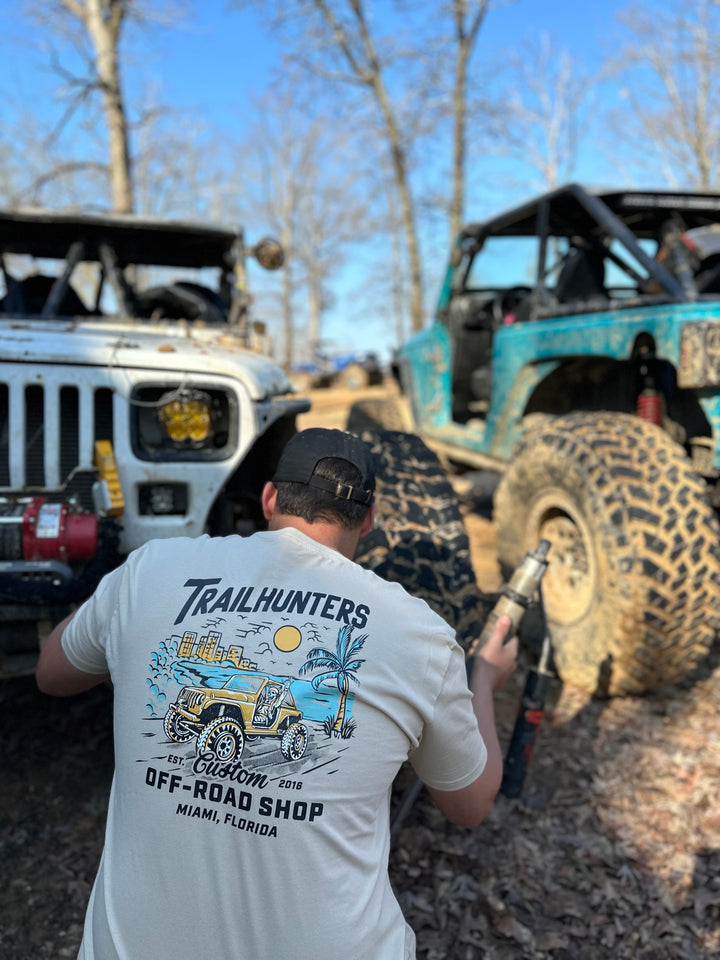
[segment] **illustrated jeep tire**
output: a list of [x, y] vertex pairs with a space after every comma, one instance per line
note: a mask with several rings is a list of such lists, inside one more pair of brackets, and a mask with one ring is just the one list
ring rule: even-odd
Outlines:
[[296, 760], [301, 758], [304, 754], [306, 749], [308, 737], [307, 727], [301, 723], [297, 722], [290, 725], [283, 735], [281, 742], [281, 750], [285, 758], [289, 760]]
[[550, 564], [541, 585], [556, 665], [561, 680], [601, 695], [640, 694], [677, 681], [689, 673], [708, 652], [720, 622], [720, 527], [706, 496], [704, 482], [693, 473], [683, 449], [658, 427], [626, 414], [582, 413], [539, 418], [526, 434], [496, 492], [494, 510], [499, 559], [506, 574], [543, 538], [551, 541]]
[[210, 751], [219, 761], [228, 761], [239, 759], [243, 753], [245, 739], [242, 727], [238, 721], [225, 717], [218, 717], [209, 723], [200, 734], [197, 741], [197, 751], [199, 755]]
[[163, 719], [163, 729], [168, 739], [176, 743], [182, 743], [187, 742], [195, 735], [185, 727], [174, 706], [170, 706]]
[[492, 604], [479, 590], [470, 558], [469, 542], [454, 491], [436, 455], [416, 435], [394, 431], [362, 432], [358, 434], [370, 444], [376, 459], [377, 522], [373, 530], [360, 541], [355, 560], [388, 581], [399, 582], [413, 595], [423, 599], [456, 630], [458, 640], [465, 650], [479, 633]]

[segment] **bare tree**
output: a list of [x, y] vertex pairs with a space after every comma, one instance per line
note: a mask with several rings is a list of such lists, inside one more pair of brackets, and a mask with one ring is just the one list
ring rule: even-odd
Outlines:
[[282, 361], [286, 369], [293, 363], [295, 352], [295, 308], [297, 267], [296, 260], [296, 231], [301, 181], [297, 170], [302, 164], [302, 158], [298, 156], [296, 137], [289, 126], [280, 125], [279, 129], [266, 122], [252, 130], [252, 151], [244, 166], [246, 177], [245, 182], [254, 182], [259, 189], [253, 197], [243, 196], [244, 209], [255, 209], [258, 217], [268, 224], [269, 229], [280, 239], [285, 255], [285, 262], [281, 273], [280, 307], [282, 330]]
[[512, 157], [538, 174], [538, 189], [553, 189], [573, 176], [578, 158], [578, 147], [589, 119], [588, 105], [591, 92], [600, 79], [600, 75], [588, 76], [565, 48], [558, 48], [548, 34], [542, 33], [536, 43], [530, 44], [511, 60], [507, 82], [512, 91], [505, 104], [502, 125], [497, 128], [498, 152]]
[[[355, 183], [343, 161], [345, 144], [333, 136], [323, 117], [308, 118], [288, 100], [274, 100], [275, 113], [266, 110], [264, 119], [250, 131], [240, 180], [247, 185], [260, 184], [260, 190], [246, 190], [243, 198], [244, 214], [264, 223], [282, 242], [286, 255], [280, 299], [283, 331], [283, 362], [289, 367], [302, 352], [307, 359], [315, 353], [322, 338], [323, 316], [332, 299], [332, 280], [345, 260], [348, 246], [366, 238], [369, 229], [363, 205], [356, 195]], [[298, 314], [305, 318], [303, 349], [298, 349]]]
[[450, 230], [453, 238], [459, 234], [464, 216], [466, 185], [468, 92], [468, 71], [473, 51], [482, 25], [490, 5], [489, 0], [452, 0], [452, 17], [454, 29], [455, 55], [452, 114], [453, 118], [453, 153], [452, 194], [450, 208]]
[[118, 212], [131, 212], [134, 207], [127, 111], [121, 87], [119, 52], [121, 33], [133, 5], [131, 0], [57, 0], [66, 12], [81, 24], [89, 40], [92, 53], [91, 72], [86, 78], [74, 78], [74, 98], [78, 104], [94, 92], [100, 94], [107, 127], [110, 183], [113, 209]]
[[646, 156], [650, 152], [655, 154], [669, 182], [711, 191], [720, 188], [720, 127], [717, 120], [720, 110], [720, 14], [716, 0], [691, 0], [677, 3], [673, 10], [632, 6], [624, 12], [621, 19], [631, 36], [623, 53], [620, 63], [626, 83], [623, 92], [627, 106], [623, 121], [617, 124], [619, 134]]
[[[63, 109], [57, 121], [43, 140], [48, 159], [57, 151], [57, 145], [79, 116], [83, 118], [80, 124], [87, 150], [86, 155], [55, 156], [40, 174], [37, 182], [42, 188], [52, 182], [101, 171], [104, 165], [88, 154], [97, 135], [98, 118], [103, 117], [106, 135], [103, 146], [107, 159], [104, 170], [109, 184], [112, 210], [123, 213], [132, 212], [136, 205], [136, 185], [133, 178], [132, 123], [122, 80], [123, 55], [122, 42], [130, 22], [146, 27], [152, 22], [164, 28], [176, 22], [186, 10], [189, 0], [41, 0], [26, 0], [27, 12], [48, 44], [51, 69], [60, 81]], [[67, 59], [82, 63], [81, 69], [68, 69]]]
[[[388, 88], [387, 73], [392, 54], [388, 43], [381, 52], [372, 29], [364, 0], [277, 0], [273, 5], [276, 24], [282, 26], [291, 23], [294, 29], [296, 59], [329, 84], [337, 84], [363, 91], [376, 116], [386, 144], [398, 201], [410, 275], [410, 311], [413, 329], [421, 329], [423, 321], [422, 275], [416, 215], [411, 189], [407, 140], [402, 130], [397, 108]], [[238, 5], [247, 4], [253, 0], [238, 0]], [[303, 24], [298, 34], [297, 23]]]
[[410, 274], [410, 314], [413, 331], [421, 329], [424, 321], [421, 262], [415, 210], [411, 190], [407, 146], [387, 84], [384, 64], [373, 36], [363, 0], [347, 0], [347, 17], [344, 22], [328, 0], [313, 0], [313, 5], [326, 25], [326, 37], [341, 54], [350, 73], [348, 81], [362, 84], [370, 93], [379, 113], [387, 141], [398, 199]]
[[[418, 222], [421, 215], [412, 184], [420, 143], [429, 144], [431, 131], [447, 125], [449, 108], [453, 131], [450, 139], [441, 134], [446, 156], [451, 156], [452, 178], [451, 199], [444, 204], [456, 231], [463, 216], [466, 170], [469, 67], [482, 24], [493, 0], [448, 0], [440, 5], [432, 0], [394, 2], [393, 11], [399, 10], [406, 29], [396, 36], [381, 33], [374, 15], [378, 11], [364, 0], [275, 0], [270, 4], [256, 0], [235, 0], [236, 5], [256, 5], [266, 16], [269, 10], [275, 26], [286, 29], [283, 35], [294, 63], [323, 82], [325, 92], [334, 89], [354, 98], [375, 121], [397, 199], [386, 207], [397, 210], [404, 260], [407, 265], [411, 329], [419, 330], [424, 323], [423, 286]], [[434, 83], [437, 89], [434, 103], [428, 97]], [[349, 111], [344, 103], [343, 119]]]

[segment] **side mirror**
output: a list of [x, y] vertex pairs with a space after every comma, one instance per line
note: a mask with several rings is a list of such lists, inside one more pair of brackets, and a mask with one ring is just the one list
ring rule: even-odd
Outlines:
[[285, 261], [285, 256], [284, 251], [279, 241], [272, 238], [263, 238], [251, 249], [251, 253], [262, 267], [267, 270], [276, 270], [282, 267]]

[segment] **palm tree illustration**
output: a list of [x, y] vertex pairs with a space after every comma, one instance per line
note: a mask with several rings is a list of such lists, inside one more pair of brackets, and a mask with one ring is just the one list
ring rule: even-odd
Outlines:
[[319, 646], [308, 652], [305, 663], [300, 667], [300, 673], [323, 668], [327, 668], [324, 673], [314, 676], [311, 682], [313, 689], [318, 690], [321, 684], [335, 681], [341, 694], [337, 717], [333, 726], [333, 731], [340, 731], [345, 715], [350, 680], [359, 684], [358, 679], [354, 674], [365, 660], [354, 658], [364, 645], [367, 634], [352, 640], [352, 625], [346, 625], [340, 629], [337, 640], [335, 653]]

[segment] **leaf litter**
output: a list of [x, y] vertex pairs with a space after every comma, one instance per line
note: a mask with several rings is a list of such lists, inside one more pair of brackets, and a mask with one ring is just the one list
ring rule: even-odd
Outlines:
[[[406, 917], [417, 934], [418, 960], [696, 960], [720, 956], [720, 650], [715, 651], [697, 678], [647, 697], [596, 701], [555, 681], [522, 798], [512, 800], [499, 796], [488, 819], [473, 831], [449, 824], [422, 791], [392, 838], [390, 878]], [[106, 804], [112, 773], [112, 696], [105, 686], [65, 702], [38, 694], [31, 677], [0, 685], [0, 760], [3, 772], [0, 814], [0, 859], [4, 866], [4, 896], [0, 900], [0, 955], [7, 960], [75, 957], [81, 936], [84, 912], [101, 851]], [[525, 653], [513, 683], [498, 695], [498, 727], [503, 747], [508, 742], [528, 661]], [[394, 809], [414, 776], [404, 767], [394, 791]]]

